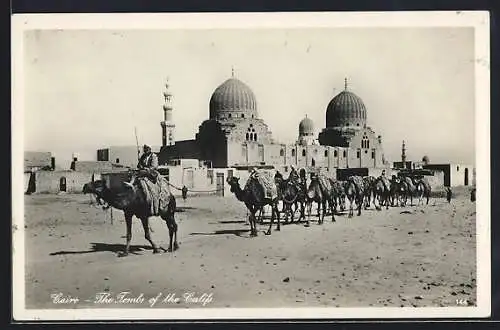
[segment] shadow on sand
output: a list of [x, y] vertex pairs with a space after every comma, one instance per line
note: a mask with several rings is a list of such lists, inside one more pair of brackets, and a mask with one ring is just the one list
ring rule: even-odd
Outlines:
[[[92, 245], [91, 249], [86, 251], [61, 251], [50, 253], [51, 256], [62, 255], [86, 254], [90, 253], [105, 252], [113, 252], [118, 254], [123, 252], [125, 249], [125, 244], [118, 244], [96, 243], [91, 243]], [[152, 250], [152, 246], [140, 245], [130, 245], [130, 253], [134, 254], [138, 254], [143, 250]]]
[[247, 233], [251, 230], [247, 229], [234, 229], [230, 230], [218, 230], [211, 233], [207, 233], [195, 232], [188, 234], [191, 236], [196, 236], [200, 235], [204, 236], [223, 235], [231, 234], [236, 236], [241, 237], [243, 233]]

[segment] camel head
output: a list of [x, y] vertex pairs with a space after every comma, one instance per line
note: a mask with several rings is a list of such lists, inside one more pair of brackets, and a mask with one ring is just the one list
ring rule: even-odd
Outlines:
[[84, 184], [82, 191], [85, 194], [90, 193], [98, 195], [102, 193], [102, 191], [106, 188], [105, 184], [103, 180], [95, 180], [97, 181], [92, 181], [88, 183]]
[[240, 178], [232, 176], [234, 177], [228, 177], [226, 180], [228, 184], [229, 184], [231, 188], [230, 191], [234, 193], [240, 185], [239, 184], [239, 179]]

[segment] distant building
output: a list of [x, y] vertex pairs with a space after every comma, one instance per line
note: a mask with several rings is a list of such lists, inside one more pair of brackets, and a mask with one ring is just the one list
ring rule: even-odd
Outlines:
[[26, 172], [35, 171], [41, 169], [51, 170], [55, 169], [55, 159], [50, 152], [44, 152], [24, 151], [24, 171]]
[[423, 166], [424, 170], [425, 169], [436, 171], [442, 171], [444, 174], [444, 180], [443, 185], [447, 187], [464, 186], [472, 186], [476, 184], [475, 172], [475, 168], [471, 165], [461, 164], [428, 164]]
[[[119, 165], [125, 167], [136, 168], [138, 161], [138, 151], [142, 152], [142, 146], [139, 146], [139, 150], [136, 146], [112, 146], [97, 150], [97, 161], [108, 162], [112, 163], [114, 165]], [[161, 148], [158, 146], [151, 146], [153, 152], [157, 153]]]

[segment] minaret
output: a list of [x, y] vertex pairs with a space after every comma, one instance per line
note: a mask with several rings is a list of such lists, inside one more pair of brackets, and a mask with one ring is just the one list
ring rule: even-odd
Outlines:
[[175, 144], [174, 135], [175, 125], [172, 120], [172, 109], [173, 111], [172, 102], [172, 95], [169, 90], [168, 78], [165, 84], [165, 91], [163, 92], [164, 98], [164, 102], [163, 107], [164, 115], [162, 123], [161, 121], [162, 131], [162, 146], [167, 146]]
[[405, 142], [403, 139], [402, 148], [401, 158], [402, 162], [402, 168], [406, 168], [406, 151]]

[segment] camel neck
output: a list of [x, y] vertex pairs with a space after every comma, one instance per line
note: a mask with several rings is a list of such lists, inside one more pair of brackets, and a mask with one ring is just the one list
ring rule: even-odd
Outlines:
[[239, 201], [245, 201], [245, 193], [241, 188], [239, 184], [235, 184], [234, 189], [234, 193], [235, 195]]

